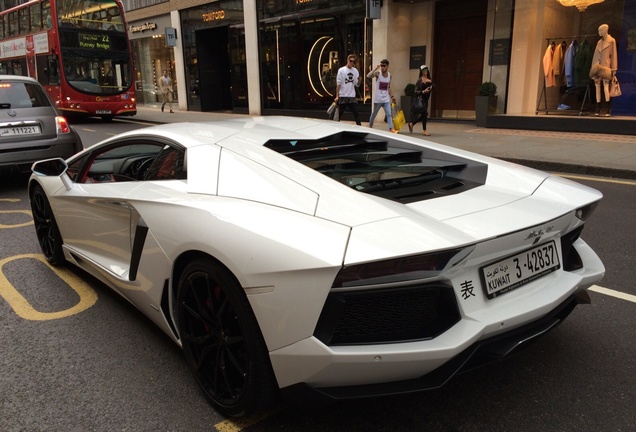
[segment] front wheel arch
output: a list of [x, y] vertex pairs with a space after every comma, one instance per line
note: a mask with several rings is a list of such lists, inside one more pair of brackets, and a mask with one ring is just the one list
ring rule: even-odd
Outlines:
[[42, 186], [35, 182], [30, 185], [29, 190], [29, 195], [36, 234], [39, 244], [46, 259], [51, 265], [56, 266], [63, 265], [66, 261], [62, 247], [63, 241], [60, 232], [47, 196]]

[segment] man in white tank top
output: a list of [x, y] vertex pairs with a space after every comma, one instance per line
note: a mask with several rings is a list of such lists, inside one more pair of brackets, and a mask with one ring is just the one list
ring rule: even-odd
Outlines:
[[369, 120], [369, 127], [372, 128], [375, 118], [382, 106], [386, 117], [390, 132], [399, 133], [394, 128], [391, 109], [391, 102], [395, 100], [390, 86], [391, 76], [388, 71], [389, 61], [384, 58], [376, 68], [369, 72], [367, 76], [368, 79], [376, 78], [374, 89], [374, 107]]

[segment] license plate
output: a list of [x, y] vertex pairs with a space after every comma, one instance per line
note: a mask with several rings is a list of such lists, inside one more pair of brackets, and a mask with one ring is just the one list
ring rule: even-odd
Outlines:
[[0, 135], [3, 136], [29, 135], [40, 134], [41, 130], [39, 125], [32, 126], [21, 126], [5, 127], [0, 129]]
[[487, 298], [491, 299], [522, 286], [535, 280], [560, 268], [560, 263], [558, 253], [555, 242], [551, 241], [500, 261], [496, 263], [486, 266], [481, 269]]
[[96, 114], [112, 114], [112, 111], [110, 110], [96, 110]]

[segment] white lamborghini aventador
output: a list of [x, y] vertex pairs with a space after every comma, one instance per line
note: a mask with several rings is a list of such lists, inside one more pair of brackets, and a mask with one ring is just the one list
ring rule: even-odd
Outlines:
[[418, 139], [336, 122], [284, 117], [255, 117], [218, 122], [168, 124], [125, 133], [90, 147], [67, 160], [53, 159], [35, 163], [28, 187], [37, 235], [46, 259], [53, 265], [71, 263], [94, 275], [131, 302], [183, 348], [188, 365], [211, 403], [224, 415], [237, 416], [263, 409], [283, 390], [308, 390], [333, 399], [371, 396], [439, 387], [457, 372], [502, 357], [558, 324], [578, 303], [590, 301], [585, 290], [603, 277], [604, 265], [579, 235], [602, 194], [595, 190], [545, 173]]

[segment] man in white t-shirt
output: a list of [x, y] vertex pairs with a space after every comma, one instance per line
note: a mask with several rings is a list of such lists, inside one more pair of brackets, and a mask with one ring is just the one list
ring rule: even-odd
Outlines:
[[361, 84], [361, 77], [358, 71], [354, 66], [357, 61], [357, 57], [354, 53], [347, 56], [347, 64], [338, 70], [336, 81], [336, 96], [334, 100], [338, 106], [339, 112], [339, 118], [341, 118], [344, 111], [347, 107], [352, 111], [356, 124], [361, 125], [357, 104], [356, 95], [356, 88]]

